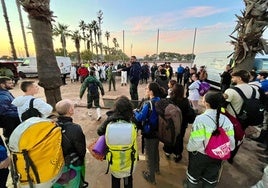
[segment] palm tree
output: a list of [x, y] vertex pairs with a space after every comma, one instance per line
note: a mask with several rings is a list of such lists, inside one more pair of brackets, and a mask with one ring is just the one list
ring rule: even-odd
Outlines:
[[105, 35], [107, 42], [107, 46], [109, 49], [109, 44], [110, 32], [106, 31], [105, 34]]
[[68, 55], [67, 54], [66, 49], [66, 36], [67, 36], [69, 31], [67, 30], [69, 26], [62, 24], [58, 23], [58, 25], [54, 25], [53, 30], [53, 35], [58, 36], [60, 36], [60, 40], [62, 45], [62, 47], [64, 51], [64, 56]]
[[93, 26], [91, 23], [87, 25], [87, 28], [89, 32], [89, 37], [90, 35], [89, 40], [89, 41], [91, 45], [91, 51], [93, 54]]
[[94, 20], [93, 20], [91, 24], [91, 26], [93, 30], [95, 40], [95, 44], [94, 45], [96, 49], [96, 54], [98, 58], [98, 51], [97, 36], [99, 27], [98, 26], [97, 22]]
[[116, 38], [113, 38], [113, 41], [115, 50], [117, 50], [119, 46], [118, 42]]
[[86, 37], [85, 32], [86, 28], [86, 24], [82, 19], [79, 24], [79, 27], [82, 32], [84, 43], [85, 50], [86, 48], [87, 50], [86, 45]]
[[26, 57], [29, 57], [29, 53], [28, 48], [26, 36], [24, 26], [23, 20], [22, 16], [21, 9], [20, 5], [19, 0], [16, 0], [17, 9], [18, 9], [20, 23], [21, 27], [22, 33], [24, 44], [25, 51], [26, 55]]
[[69, 34], [71, 38], [75, 43], [75, 45], [77, 52], [77, 56], [78, 64], [82, 63], [81, 62], [80, 47], [80, 41], [82, 37], [81, 36], [79, 32], [79, 30], [74, 30], [76, 31], [71, 32], [71, 34]]
[[91, 45], [91, 41], [90, 36], [89, 34], [86, 34], [86, 39], [85, 37], [86, 41], [86, 50], [90, 50]]
[[62, 85], [62, 81], [60, 75], [60, 69], [58, 68], [56, 58], [54, 54], [54, 50], [52, 38], [52, 28], [51, 21], [53, 21], [53, 14], [50, 10], [50, 0], [19, 0], [24, 9], [28, 14], [30, 24], [35, 45], [35, 49], [36, 53], [38, 74], [39, 81], [39, 85], [44, 88], [45, 95], [48, 103], [54, 107], [57, 102], [61, 100], [61, 95], [60, 86]]
[[1, 0], [2, 5], [3, 13], [5, 20], [7, 28], [9, 39], [10, 41], [11, 51], [13, 58], [13, 59], [17, 59], [16, 51], [15, 48], [13, 39], [10, 26], [7, 12], [6, 5], [4, 0]]
[[107, 54], [108, 56], [109, 47], [105, 46], [103, 46], [103, 48], [106, 56]]
[[102, 58], [103, 56], [102, 41], [102, 33], [101, 26], [103, 18], [103, 13], [100, 9], [97, 14], [98, 24], [98, 38], [99, 44], [101, 55]]
[[[253, 66], [254, 59], [257, 53], [265, 54], [264, 53], [268, 54], [268, 48], [267, 41], [261, 37], [263, 33], [267, 27], [268, 23], [268, 16], [267, 12], [268, 6], [267, 0], [244, 0], [246, 9], [242, 12], [242, 16], [235, 15], [238, 18], [236, 27], [230, 36], [232, 39], [231, 44], [235, 45], [234, 46], [233, 58], [235, 63], [235, 69], [252, 70]], [[237, 38], [231, 35], [237, 32]]]

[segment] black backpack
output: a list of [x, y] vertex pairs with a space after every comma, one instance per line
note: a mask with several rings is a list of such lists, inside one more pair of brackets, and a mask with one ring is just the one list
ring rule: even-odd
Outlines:
[[251, 97], [248, 99], [245, 95], [240, 88], [236, 87], [232, 88], [242, 97], [243, 101], [243, 103], [240, 112], [237, 114], [232, 106], [233, 110], [235, 113], [236, 117], [239, 121], [245, 130], [248, 126], [257, 125], [259, 125], [263, 123], [264, 117], [264, 110], [263, 105], [262, 105], [260, 100], [258, 99], [256, 99], [256, 91], [253, 87], [252, 89], [253, 91]]
[[21, 118], [22, 121], [24, 121], [32, 117], [39, 117], [43, 116], [41, 114], [37, 109], [33, 107], [33, 103], [35, 99], [36, 98], [33, 98], [30, 100], [29, 107], [26, 111], [22, 113]]
[[93, 82], [91, 82], [91, 84], [90, 82], [88, 86], [88, 90], [92, 96], [93, 94], [94, 96], [99, 94], [98, 91], [98, 87], [97, 83]]

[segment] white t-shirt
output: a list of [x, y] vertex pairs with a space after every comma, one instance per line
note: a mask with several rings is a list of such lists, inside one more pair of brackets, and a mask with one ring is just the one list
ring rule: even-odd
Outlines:
[[198, 80], [194, 81], [188, 88], [189, 90], [189, 94], [188, 99], [194, 101], [198, 101], [200, 99], [200, 95], [198, 90], [200, 86], [201, 82]]
[[[231, 103], [237, 114], [238, 113], [239, 113], [241, 109], [243, 103], [243, 99], [242, 98], [234, 89], [230, 88], [228, 88], [224, 93], [228, 95], [228, 98], [225, 100]], [[241, 84], [234, 86], [240, 88], [246, 97], [249, 98], [252, 96], [253, 88], [256, 90], [256, 97], [258, 100], [260, 96], [258, 91], [258, 87], [256, 86], [245, 83]], [[231, 115], [235, 116], [235, 114], [230, 105], [227, 106], [227, 110]]]
[[[25, 95], [27, 96], [20, 96], [15, 98], [12, 102], [13, 105], [17, 106], [18, 114], [21, 121], [21, 117], [22, 113], [26, 111], [29, 107], [30, 100], [35, 97], [29, 95]], [[35, 100], [33, 102], [33, 107], [37, 109], [41, 114], [44, 118], [49, 116], [51, 113], [53, 109], [53, 107], [41, 99], [39, 98], [35, 98]]]

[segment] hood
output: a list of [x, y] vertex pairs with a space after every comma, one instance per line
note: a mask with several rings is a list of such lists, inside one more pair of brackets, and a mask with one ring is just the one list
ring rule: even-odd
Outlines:
[[20, 97], [16, 97], [12, 102], [12, 104], [18, 107], [23, 106], [27, 101], [27, 104], [32, 97], [33, 99], [33, 96], [18, 96]]

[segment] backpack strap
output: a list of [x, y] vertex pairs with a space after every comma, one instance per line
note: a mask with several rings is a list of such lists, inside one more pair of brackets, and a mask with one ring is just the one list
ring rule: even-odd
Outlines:
[[35, 176], [37, 184], [38, 183], [40, 183], [40, 178], [37, 170], [36, 167], [33, 162], [29, 155], [27, 150], [22, 150], [22, 153], [25, 161], [26, 167], [27, 178], [29, 183], [30, 188], [34, 188], [33, 181], [30, 176], [30, 168], [31, 168]]
[[[216, 130], [220, 127], [219, 124], [217, 124], [215, 120], [210, 116], [206, 114], [205, 115], [211, 119], [216, 125], [216, 129], [214, 130]], [[225, 119], [224, 117], [224, 122], [221, 124], [224, 124], [225, 120]], [[222, 126], [221, 125], [221, 127], [222, 127]]]
[[[247, 98], [241, 89], [237, 87], [232, 88], [240, 95], [243, 100], [243, 101], [247, 100]], [[251, 87], [253, 91], [252, 90], [252, 94], [250, 98], [251, 99], [256, 98], [256, 91], [253, 87], [249, 86]]]
[[36, 98], [32, 98], [29, 103], [29, 108], [32, 109], [33, 109], [33, 103], [35, 99]]
[[145, 120], [145, 123], [148, 123], [152, 113], [153, 109], [153, 102], [150, 100], [146, 103], [149, 104], [148, 112]]
[[134, 173], [133, 172], [133, 170], [135, 159], [135, 155], [136, 151], [134, 147], [134, 142], [131, 148], [132, 149], [131, 154], [131, 165], [130, 174]]
[[110, 160], [108, 160], [108, 164], [107, 169], [105, 174], [108, 174], [110, 166], [111, 164], [112, 166], [112, 152], [108, 151], [107, 154], [110, 153], [111, 155], [110, 156]]
[[211, 119], [214, 123], [216, 126], [216, 131], [219, 127], [219, 126], [214, 119], [210, 116], [206, 114], [205, 115]]
[[[248, 99], [240, 88], [236, 87], [231, 88], [234, 89], [239, 95], [243, 100], [243, 104], [244, 102], [244, 101]], [[256, 98], [256, 92], [254, 88], [250, 86], [251, 87], [253, 91], [252, 92], [251, 98], [249, 99], [253, 99]], [[235, 110], [232, 104], [230, 103], [229, 103], [231, 107], [234, 112], [236, 117], [238, 117], [238, 114]]]

